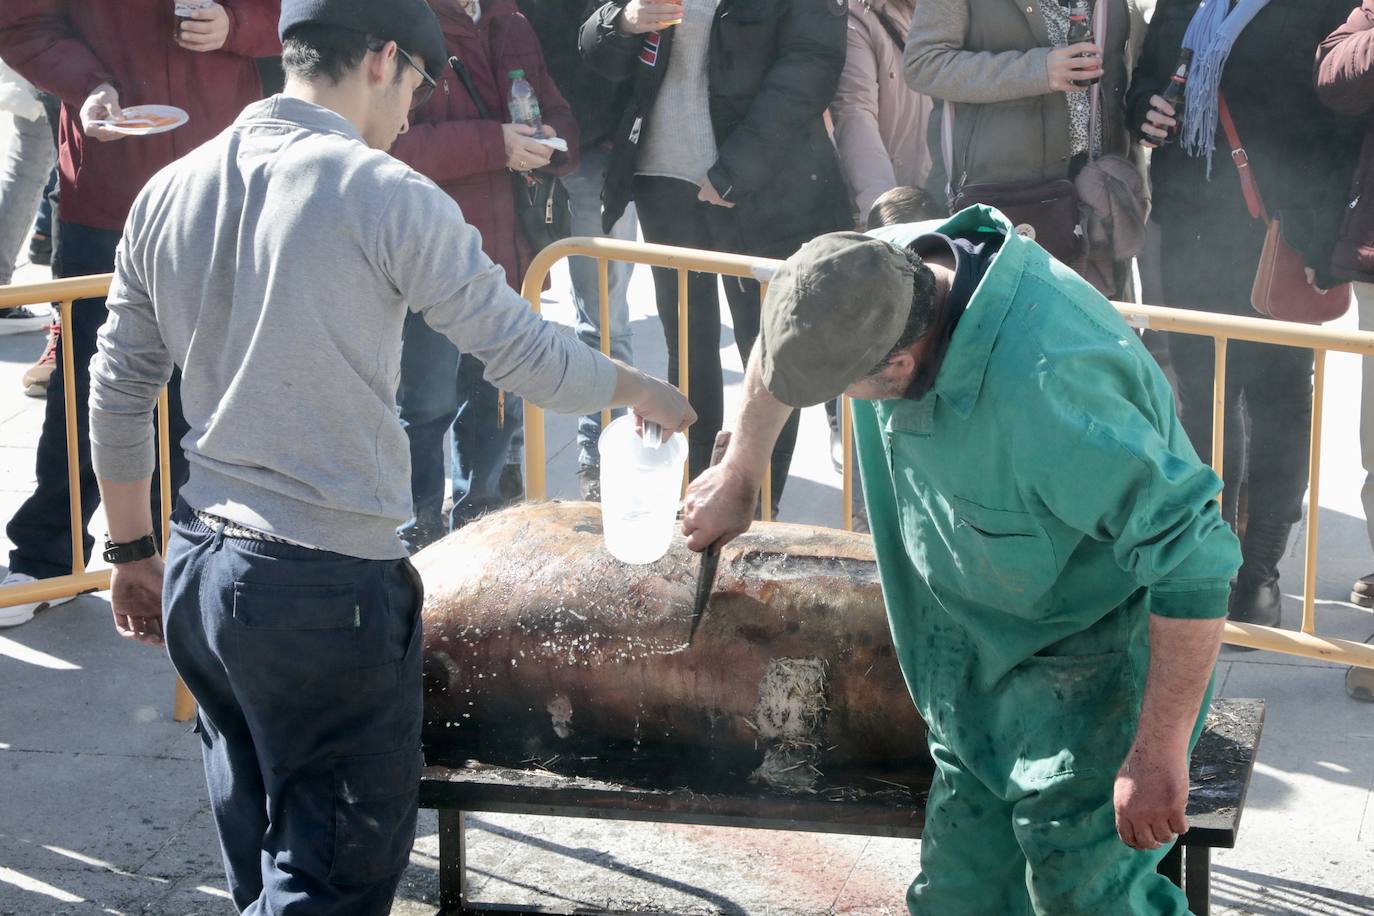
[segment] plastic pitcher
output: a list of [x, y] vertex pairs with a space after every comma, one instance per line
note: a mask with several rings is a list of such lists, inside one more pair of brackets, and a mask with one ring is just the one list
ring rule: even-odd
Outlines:
[[647, 445], [636, 431], [634, 416], [626, 415], [616, 419], [604, 429], [599, 439], [602, 511], [604, 535], [608, 551], [620, 561], [631, 564], [653, 563], [665, 555], [672, 541], [681, 494], [682, 475], [688, 452], [687, 441], [681, 433], [675, 434], [657, 447]]

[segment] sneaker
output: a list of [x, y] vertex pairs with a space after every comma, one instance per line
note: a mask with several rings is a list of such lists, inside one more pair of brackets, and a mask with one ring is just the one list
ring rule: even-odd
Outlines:
[[13, 308], [0, 310], [0, 336], [31, 332], [41, 330], [50, 323], [50, 319], [35, 313], [27, 307], [20, 306]]
[[42, 266], [50, 266], [52, 254], [52, 239], [47, 235], [35, 232], [31, 238], [29, 248], [29, 260], [31, 264]]
[[55, 369], [56, 358], [60, 337], [60, 324], [54, 321], [48, 327], [48, 335], [46, 347], [40, 359], [23, 374], [21, 382], [25, 395], [35, 398], [45, 398], [49, 381]]
[[600, 475], [600, 468], [596, 465], [579, 465], [578, 472], [579, 489], [582, 500], [589, 502], [601, 502]]
[[1350, 601], [1359, 606], [1367, 608], [1374, 608], [1374, 572], [1355, 580], [1350, 596]]
[[866, 508], [864, 505], [857, 505], [852, 510], [852, 529], [854, 533], [867, 534], [871, 533]]
[[1352, 666], [1347, 671], [1345, 681], [1345, 688], [1348, 695], [1353, 699], [1363, 702], [1374, 703], [1374, 669]]
[[[31, 620], [36, 613], [70, 602], [74, 596], [65, 597], [4, 607], [0, 607], [0, 628], [19, 626]], [[34, 582], [35, 578], [26, 574], [15, 572], [9, 572], [0, 584], [0, 591], [7, 587]]]
[[525, 493], [522, 466], [517, 463], [508, 463], [502, 469], [498, 483], [498, 494], [504, 504], [512, 504], [522, 501]]
[[832, 466], [837, 474], [843, 474], [844, 457], [843, 438], [840, 429], [830, 429], [830, 454]]

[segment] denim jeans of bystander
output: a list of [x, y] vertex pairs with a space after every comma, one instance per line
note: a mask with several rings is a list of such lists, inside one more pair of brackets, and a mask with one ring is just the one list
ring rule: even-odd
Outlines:
[[[596, 237], [603, 236], [601, 194], [608, 151], [596, 147], [583, 150], [578, 170], [563, 178], [572, 205], [572, 232], [574, 236]], [[592, 258], [574, 257], [569, 260], [573, 299], [577, 314], [577, 334], [585, 344], [599, 350], [601, 345], [599, 283], [597, 262]], [[610, 330], [610, 356], [629, 364], [634, 362], [627, 293], [634, 266], [621, 262], [611, 262], [608, 267]], [[577, 433], [579, 468], [599, 467], [598, 439], [601, 431], [600, 413], [583, 416], [579, 421]], [[636, 218], [632, 203], [613, 227], [609, 237], [617, 240], [634, 241], [636, 237]]]
[[5, 155], [0, 160], [0, 286], [10, 283], [20, 253], [29, 240], [40, 201], [56, 157], [51, 130], [45, 115], [34, 120], [16, 116], [8, 116], [13, 126], [13, 133]]
[[[498, 391], [482, 378], [482, 362], [470, 356], [461, 355], [447, 338], [430, 328], [419, 315], [412, 313], [406, 316], [398, 404], [410, 447], [413, 516], [397, 532], [412, 553], [504, 502], [499, 490], [501, 473], [523, 421], [522, 401], [514, 397], [506, 397], [504, 421], [497, 419]], [[450, 428], [453, 432], [453, 507], [447, 519], [442, 515], [445, 492], [445, 442]]]
[[[37, 448], [35, 490], [12, 517], [6, 531], [14, 546], [9, 561], [10, 570], [43, 579], [72, 572], [67, 456], [64, 361], [59, 349], [57, 365], [47, 389], [45, 413]], [[107, 315], [104, 298], [78, 301], [74, 306], [72, 326], [62, 331], [71, 338], [75, 359], [74, 370], [79, 478], [85, 551], [88, 561], [95, 541], [87, 529], [100, 499], [91, 459], [88, 431], [89, 365], [96, 351], [97, 334]], [[61, 278], [112, 272], [115, 252], [121, 234], [60, 221], [53, 276]], [[175, 496], [189, 472], [183, 450], [178, 446], [188, 429], [180, 408], [178, 372], [169, 383], [172, 475], [172, 491]], [[159, 518], [159, 485], [153, 486], [154, 518]]]

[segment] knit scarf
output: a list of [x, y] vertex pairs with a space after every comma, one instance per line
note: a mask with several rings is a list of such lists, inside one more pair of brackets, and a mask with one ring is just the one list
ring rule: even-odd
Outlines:
[[1238, 0], [1231, 9], [1227, 0], [1202, 0], [1185, 33], [1182, 46], [1193, 51], [1193, 60], [1188, 72], [1185, 109], [1180, 134], [1180, 143], [1185, 152], [1193, 156], [1205, 156], [1207, 160], [1207, 175], [1210, 179], [1218, 120], [1218, 96], [1222, 74], [1234, 43], [1242, 31], [1271, 0]]

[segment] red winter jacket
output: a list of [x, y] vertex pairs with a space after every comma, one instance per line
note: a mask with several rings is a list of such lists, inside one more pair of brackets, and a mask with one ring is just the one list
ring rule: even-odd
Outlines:
[[1319, 45], [1317, 57], [1317, 92], [1323, 103], [1337, 113], [1367, 116], [1367, 126], [1350, 196], [1350, 203], [1332, 259], [1332, 270], [1338, 277], [1374, 283], [1374, 0], [1363, 0], [1362, 6], [1353, 10], [1346, 22]]
[[[173, 0], [3, 0], [0, 4], [0, 57], [34, 84], [62, 99], [60, 134], [61, 219], [97, 229], [121, 230], [134, 197], [156, 171], [218, 134], [235, 119], [243, 107], [261, 97], [261, 86], [253, 58], [281, 53], [277, 33], [279, 0], [220, 0], [230, 17], [230, 32], [223, 50], [205, 53], [184, 50], [172, 39], [176, 28]], [[86, 137], [81, 131], [79, 110], [92, 90], [107, 81], [117, 89], [121, 106], [169, 103], [189, 113], [190, 123], [168, 133], [101, 143]]]
[[455, 0], [430, 0], [443, 29], [449, 53], [462, 60], [492, 120], [482, 120], [465, 86], [451, 68], [446, 68], [440, 87], [426, 107], [413, 116], [409, 131], [398, 138], [391, 154], [433, 180], [458, 203], [466, 220], [482, 234], [484, 252], [505, 270], [508, 283], [518, 290], [534, 254], [517, 224], [511, 172], [507, 168], [502, 123], [508, 122], [507, 100], [511, 83], [508, 72], [522, 68], [540, 103], [542, 119], [568, 142], [570, 154], [556, 154], [548, 170], [561, 176], [575, 168], [579, 133], [570, 108], [549, 76], [534, 29], [516, 7], [515, 0], [483, 0], [480, 19], [476, 25]]

